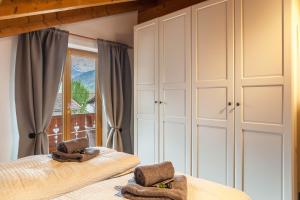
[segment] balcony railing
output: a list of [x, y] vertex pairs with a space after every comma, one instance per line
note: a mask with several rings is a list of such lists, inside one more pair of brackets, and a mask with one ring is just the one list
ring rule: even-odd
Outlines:
[[[89, 139], [89, 145], [92, 146], [96, 146], [96, 116], [93, 112], [92, 114], [76, 114], [72, 115], [71, 127], [71, 138], [73, 139], [77, 138], [88, 137]], [[63, 122], [63, 116], [59, 115], [61, 116], [53, 116], [47, 130], [48, 135], [49, 139], [49, 152], [52, 152], [56, 150], [56, 148], [57, 144], [63, 141], [64, 137], [63, 129], [64, 131]]]

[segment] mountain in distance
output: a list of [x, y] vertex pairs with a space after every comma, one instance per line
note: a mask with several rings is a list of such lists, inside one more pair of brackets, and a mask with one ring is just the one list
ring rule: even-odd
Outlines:
[[72, 56], [72, 71], [73, 69], [80, 72], [86, 72], [90, 71], [95, 70], [95, 66], [96, 64], [94, 59], [86, 58], [87, 57], [76, 56]]
[[95, 91], [95, 79], [96, 75], [95, 66], [95, 60], [79, 56], [72, 56], [72, 80], [77, 81], [81, 81], [91, 93], [94, 93]]
[[81, 81], [87, 88], [90, 92], [94, 93], [96, 88], [96, 81], [95, 83], [96, 72], [95, 70], [84, 72], [80, 72], [76, 70], [72, 70], [72, 79], [75, 81]]
[[77, 69], [72, 67], [72, 79], [73, 79], [82, 74], [83, 73], [85, 72], [80, 71]]

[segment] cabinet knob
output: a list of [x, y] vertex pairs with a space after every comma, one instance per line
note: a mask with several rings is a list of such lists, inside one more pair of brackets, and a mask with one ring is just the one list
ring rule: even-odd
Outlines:
[[159, 101], [154, 101], [155, 104], [159, 103], [157, 102]]
[[228, 102], [228, 106], [231, 106], [233, 104], [230, 102]]
[[163, 104], [163, 102], [161, 101], [158, 103]]
[[237, 101], [236, 106], [239, 107], [240, 105], [239, 101], [238, 103]]

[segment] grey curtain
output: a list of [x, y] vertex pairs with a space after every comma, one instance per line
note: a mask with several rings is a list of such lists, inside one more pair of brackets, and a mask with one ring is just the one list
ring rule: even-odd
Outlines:
[[100, 91], [102, 96], [102, 100], [108, 123], [108, 130], [107, 147], [112, 148], [118, 151], [123, 151], [128, 153], [132, 153], [132, 148], [130, 132], [131, 114], [132, 85], [131, 69], [128, 53], [128, 47], [123, 44], [102, 40], [98, 40], [99, 68], [98, 72]]
[[68, 42], [68, 32], [62, 31], [55, 29], [47, 29], [39, 31], [27, 33], [20, 35], [18, 41], [15, 75], [15, 91], [17, 119], [19, 132], [19, 151], [18, 156], [23, 157], [31, 155], [44, 154], [48, 154], [48, 137], [46, 131], [45, 131], [50, 121], [52, 114], [60, 81], [62, 76], [63, 68], [67, 50]]

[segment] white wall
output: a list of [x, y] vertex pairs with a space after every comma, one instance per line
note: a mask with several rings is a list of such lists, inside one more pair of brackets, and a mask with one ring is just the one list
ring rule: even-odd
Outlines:
[[9, 37], [7, 38], [0, 38], [0, 92], [1, 96], [0, 101], [0, 162], [7, 161], [17, 158], [18, 140], [17, 124], [16, 122], [14, 96], [14, 68], [15, 58], [17, 39], [16, 37]]
[[[15, 55], [17, 43], [17, 37], [8, 37], [6, 38], [0, 38], [0, 96], [1, 94], [0, 103], [0, 162], [3, 162], [16, 159], [17, 158], [18, 138], [18, 133], [15, 112], [14, 89], [14, 73]], [[70, 31], [72, 33], [90, 37], [114, 41], [120, 42], [132, 46], [133, 44], [133, 27], [137, 22], [137, 12], [132, 12], [100, 18], [61, 26], [57, 28]], [[71, 36], [69, 40], [72, 47], [76, 46], [79, 48], [87, 50], [92, 50], [96, 51], [97, 49], [96, 41]]]
[[[120, 42], [132, 46], [133, 44], [133, 26], [137, 24], [137, 12], [131, 12], [122, 14], [99, 18], [91, 20], [64, 25], [59, 27], [58, 28], [70, 31], [72, 33], [81, 35], [89, 37]], [[76, 38], [72, 37], [71, 41], [75, 42], [80, 42], [80, 39], [76, 41]], [[85, 44], [89, 46], [94, 46], [93, 42], [89, 42]]]

